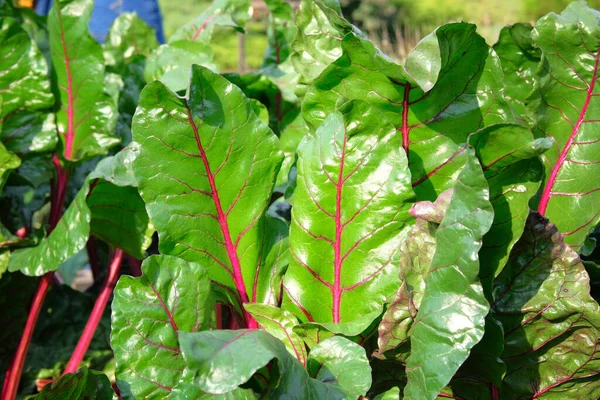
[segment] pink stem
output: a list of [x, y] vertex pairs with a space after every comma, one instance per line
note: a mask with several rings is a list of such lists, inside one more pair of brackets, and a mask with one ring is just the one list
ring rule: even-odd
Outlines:
[[100, 294], [97, 299], [83, 332], [75, 349], [63, 373], [64, 374], [74, 373], [79, 367], [87, 351], [98, 326], [117, 280], [124, 252], [120, 249], [116, 249], [110, 264], [107, 278]]
[[139, 277], [142, 275], [141, 262], [132, 256], [128, 254], [126, 254], [127, 261], [133, 276], [135, 277]]

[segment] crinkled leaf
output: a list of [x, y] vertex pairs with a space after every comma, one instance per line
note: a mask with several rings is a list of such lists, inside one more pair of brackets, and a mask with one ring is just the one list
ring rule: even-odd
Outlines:
[[250, 379], [253, 374], [273, 360], [277, 360], [277, 380], [271, 383], [267, 399], [295, 399], [299, 400], [314, 399], [346, 399], [345, 395], [334, 387], [311, 377], [300, 362], [288, 352], [284, 344], [266, 332], [259, 330], [224, 330], [191, 333], [181, 332], [179, 338], [183, 354], [188, 368], [194, 372], [193, 382], [196, 386], [209, 393], [226, 393], [236, 388]]
[[401, 150], [400, 138], [393, 127], [380, 113], [361, 101], [354, 101], [329, 116], [316, 132], [309, 132], [298, 149], [298, 181], [293, 201], [290, 241], [292, 259], [284, 280], [285, 297], [283, 307], [293, 312], [303, 321], [349, 323], [367, 314], [382, 310], [382, 305], [394, 292], [398, 286], [395, 260], [401, 241], [405, 238], [410, 218], [408, 211], [414, 196], [410, 186], [410, 176], [405, 157]]
[[600, 174], [600, 102], [597, 98], [596, 85], [600, 60], [600, 27], [598, 23], [600, 12], [590, 9], [584, 1], [574, 2], [560, 15], [550, 13], [536, 23], [533, 33], [533, 43], [542, 50], [543, 62], [540, 72], [540, 81], [531, 105], [535, 123], [536, 134], [540, 137], [547, 137], [553, 139], [553, 146], [544, 155], [546, 174], [538, 207], [538, 211], [555, 223], [565, 238], [565, 242], [577, 250], [584, 242], [587, 235], [600, 221], [600, 182], [597, 178]]
[[169, 39], [169, 43], [184, 40], [195, 41], [206, 44], [210, 43], [215, 26], [229, 26], [234, 28], [239, 31], [243, 31], [243, 27], [247, 20], [251, 19], [252, 11], [251, 2], [248, 0], [215, 0], [206, 10], [193, 20], [175, 32]]
[[510, 398], [597, 398], [600, 394], [600, 319], [599, 305], [590, 297], [589, 277], [576, 252], [563, 242], [563, 238], [555, 226], [535, 212], [529, 216], [524, 234], [513, 250], [507, 265], [494, 284], [494, 301], [492, 307], [504, 327], [504, 350], [502, 357], [508, 368], [501, 393]]
[[91, 36], [88, 30], [88, 24], [93, 6], [93, 0], [59, 0], [54, 2], [48, 17], [48, 24], [53, 72], [56, 77], [61, 107], [56, 115], [59, 134], [63, 145], [63, 155], [68, 160], [77, 160], [86, 157], [106, 154], [108, 148], [120, 141], [112, 133], [116, 122], [116, 110], [109, 94], [104, 91], [104, 62], [101, 46]]
[[466, 359], [472, 347], [482, 338], [484, 330], [484, 319], [489, 309], [479, 278], [479, 260], [477, 254], [481, 247], [482, 236], [490, 229], [493, 218], [493, 210], [489, 200], [488, 186], [480, 166], [473, 151], [469, 150], [467, 160], [456, 181], [453, 195], [445, 215], [435, 235], [436, 249], [426, 281], [426, 286], [410, 339], [411, 353], [407, 362], [407, 370], [408, 382], [405, 391], [405, 398], [434, 399]]
[[34, 276], [41, 276], [48, 272], [56, 270], [62, 263], [84, 248], [90, 233], [90, 219], [91, 213], [86, 203], [86, 199], [89, 189], [89, 185], [86, 181], [73, 200], [52, 232], [36, 246], [17, 250], [12, 253], [9, 265], [9, 271], [20, 271], [27, 275]]
[[321, 342], [316, 346], [312, 348], [307, 362], [307, 368], [309, 375], [322, 382], [333, 387], [337, 390], [346, 394], [348, 399], [354, 399], [366, 395], [366, 393], [371, 386], [371, 370], [364, 348], [340, 336], [335, 336]]
[[407, 151], [413, 187], [419, 200], [433, 200], [442, 192], [451, 187], [465, 161], [466, 156], [465, 145], [468, 141], [469, 135], [489, 125], [510, 121], [512, 117], [509, 107], [502, 97], [502, 73], [497, 56], [491, 52], [484, 39], [476, 33], [474, 25], [463, 23], [443, 25], [423, 40], [407, 59], [405, 68], [395, 64], [383, 56], [368, 41], [351, 34], [345, 37], [343, 43], [343, 55], [324, 71], [307, 92], [303, 105], [303, 115], [310, 128], [314, 128], [347, 99], [364, 99], [385, 114], [398, 130], [397, 135], [402, 138], [402, 147]]
[[118, 379], [128, 382], [132, 394], [140, 399], [150, 396], [167, 396], [180, 380], [186, 364], [182, 358], [177, 336], [178, 332], [195, 332], [209, 327], [214, 300], [211, 294], [209, 277], [202, 266], [174, 257], [161, 255], [147, 258], [142, 265], [143, 275], [138, 278], [122, 276], [116, 286], [113, 303], [111, 344], [114, 351], [117, 364], [116, 374]]
[[265, 304], [246, 304], [244, 307], [257, 321], [266, 331], [284, 343], [290, 354], [300, 361], [304, 365], [306, 365], [307, 351], [304, 343], [300, 337], [292, 329], [298, 324], [298, 320], [289, 312], [274, 306]]
[[180, 98], [159, 82], [150, 83], [142, 92], [139, 109], [134, 119], [134, 140], [140, 144], [140, 151], [133, 164], [141, 195], [145, 202], [148, 213], [159, 234], [161, 253], [174, 255], [204, 265], [214, 281], [235, 296], [243, 303], [254, 297], [257, 267], [261, 256], [261, 244], [264, 233], [264, 216], [282, 157], [275, 134], [259, 120], [241, 91], [225, 79], [200, 66], [193, 66], [188, 98]]
[[213, 60], [213, 51], [208, 45], [203, 43], [185, 40], [181, 40], [160, 46], [157, 50], [153, 51], [149, 57], [146, 64], [144, 74], [146, 81], [151, 82], [155, 80], [161, 80], [171, 91], [179, 91], [187, 88], [190, 80], [189, 72], [192, 65], [200, 65], [215, 71], [219, 70]]
[[106, 65], [114, 67], [118, 71], [125, 69], [127, 64], [134, 60], [138, 56], [147, 57], [151, 51], [159, 46], [155, 31], [145, 21], [138, 17], [136, 13], [128, 13], [126, 12], [119, 15], [114, 21], [111, 26], [106, 39], [103, 45], [103, 52]]
[[528, 119], [526, 105], [526, 101], [533, 90], [538, 78], [536, 73], [541, 57], [541, 53], [539, 49], [533, 46], [531, 35], [533, 28], [529, 23], [518, 23], [503, 28], [500, 32], [498, 42], [493, 46], [494, 50], [499, 57], [504, 75], [504, 80], [505, 84], [504, 89], [505, 96], [517, 114], [523, 118]]
[[126, 186], [137, 187], [137, 182], [135, 179], [133, 168], [133, 163], [139, 151], [139, 145], [133, 142], [113, 156], [107, 157], [98, 162], [95, 168], [87, 178], [92, 179], [100, 178], [117, 186]]
[[58, 381], [49, 383], [34, 399], [39, 400], [82, 399], [107, 400], [112, 400], [114, 393], [108, 378], [104, 373], [93, 371], [86, 368], [83, 368], [72, 374], [67, 374], [61, 377]]

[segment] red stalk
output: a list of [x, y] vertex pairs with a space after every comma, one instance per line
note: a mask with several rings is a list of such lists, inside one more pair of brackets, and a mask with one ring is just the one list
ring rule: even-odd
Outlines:
[[127, 260], [131, 272], [134, 277], [139, 277], [142, 275], [141, 262], [132, 256], [128, 254], [124, 254]]
[[[2, 400], [14, 400], [16, 397], [24, 364], [31, 339], [48, 289], [53, 282], [53, 272], [49, 272], [42, 277], [35, 292], [24, 330], [14, 356], [6, 372], [2, 395]], [[56, 171], [56, 178], [51, 190], [51, 208], [49, 222], [50, 224], [48, 234], [55, 228], [62, 215], [63, 202], [65, 197], [68, 179], [67, 173], [62, 168], [58, 158], [55, 154], [53, 161]]]
[[63, 373], [63, 374], [74, 373], [79, 367], [88, 349], [113, 290], [117, 280], [124, 252], [120, 249], [116, 249], [110, 264], [107, 277], [101, 292], [96, 301], [92, 311], [77, 345]]
[[94, 281], [98, 280], [100, 269], [98, 260], [97, 245], [97, 241], [95, 237], [90, 235], [90, 236], [86, 244], [86, 248], [88, 259], [91, 269]]

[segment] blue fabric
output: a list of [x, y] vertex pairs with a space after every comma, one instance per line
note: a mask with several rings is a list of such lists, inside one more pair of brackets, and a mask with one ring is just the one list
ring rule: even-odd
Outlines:
[[[150, 26], [155, 29], [159, 43], [165, 43], [162, 21], [158, 0], [96, 0], [89, 25], [90, 33], [98, 42], [103, 43], [114, 20], [123, 12], [134, 12]], [[52, 0], [38, 0], [36, 6], [36, 12], [41, 15], [47, 15], [52, 5]]]

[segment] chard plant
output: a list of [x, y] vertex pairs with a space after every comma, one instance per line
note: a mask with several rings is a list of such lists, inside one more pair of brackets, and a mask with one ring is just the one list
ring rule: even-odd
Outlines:
[[[56, 0], [47, 19], [0, 0], [0, 273], [2, 398], [77, 399], [490, 399], [553, 398], [594, 399], [600, 397], [600, 255], [596, 247], [600, 217], [600, 93], [596, 85], [600, 55], [600, 13], [578, 0], [560, 14], [548, 14], [532, 25], [520, 23], [502, 29], [498, 42], [490, 47], [471, 23], [444, 24], [423, 39], [401, 64], [389, 58], [343, 17], [338, 0], [303, 0], [296, 11], [285, 0], [268, 0], [268, 45], [261, 69], [247, 74], [219, 73], [211, 47], [215, 29], [242, 32], [252, 13], [248, 0], [219, 0], [160, 46], [152, 30], [134, 14], [122, 14], [114, 23], [103, 46], [94, 41], [87, 28], [93, 6], [92, 0]], [[94, 276], [91, 288], [81, 288], [77, 278], [84, 270]]]

